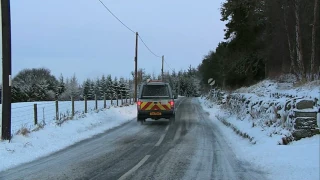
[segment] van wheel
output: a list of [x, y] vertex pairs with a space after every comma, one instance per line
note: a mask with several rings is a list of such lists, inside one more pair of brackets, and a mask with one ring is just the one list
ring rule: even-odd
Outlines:
[[143, 119], [138, 116], [137, 119], [137, 121], [141, 123], [142, 125], [143, 123], [144, 125], [145, 119]]
[[141, 119], [139, 120], [141, 124], [141, 125], [145, 124], [146, 120], [145, 119]]
[[175, 115], [173, 116], [169, 119], [169, 123], [172, 124], [176, 123], [175, 122]]

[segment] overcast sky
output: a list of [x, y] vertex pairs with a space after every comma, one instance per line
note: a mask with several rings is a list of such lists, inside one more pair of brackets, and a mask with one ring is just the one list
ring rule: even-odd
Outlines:
[[[130, 72], [134, 70], [134, 57], [135, 35], [115, 19], [102, 5], [98, 0], [12, 0], [11, 5], [12, 41], [12, 73], [14, 77], [23, 68], [45, 67], [50, 69], [53, 75], [58, 77], [61, 73], [66, 77], [70, 77], [75, 73], [79, 80], [82, 81], [87, 78], [95, 78], [104, 74], [127, 78], [131, 77]], [[138, 31], [145, 42], [153, 52], [160, 56], [164, 55], [170, 67], [177, 70], [186, 69], [190, 64], [195, 67], [200, 63], [204, 55], [216, 48], [217, 44], [223, 40], [224, 23], [220, 21], [220, 6], [223, 0], [202, 0], [198, 1], [172, 0], [151, 1], [147, 0], [103, 0], [110, 10], [128, 26], [134, 31]], [[161, 73], [161, 59], [156, 57], [147, 50], [139, 40], [138, 67], [143, 68], [150, 73]], [[165, 70], [170, 70], [169, 66], [164, 65]]]

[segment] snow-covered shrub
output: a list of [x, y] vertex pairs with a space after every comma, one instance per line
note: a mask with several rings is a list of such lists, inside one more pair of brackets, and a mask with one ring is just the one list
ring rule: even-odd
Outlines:
[[283, 83], [293, 83], [297, 82], [297, 78], [296, 77], [294, 74], [283, 74], [285, 75], [280, 75], [277, 79], [278, 82]]
[[16, 135], [18, 135], [29, 136], [27, 135], [31, 132], [29, 128], [27, 128], [24, 124], [16, 133]]
[[39, 130], [44, 128], [46, 124], [44, 120], [42, 121], [35, 126], [35, 127], [32, 131], [32, 132], [36, 131], [40, 131]]
[[58, 82], [56, 78], [52, 75], [50, 70], [46, 68], [34, 68], [30, 69], [25, 69], [21, 71], [14, 77], [12, 83], [13, 81], [12, 87], [13, 85], [13, 92], [12, 96], [13, 102], [20, 102], [39, 101], [52, 100], [51, 91], [54, 91], [56, 86]]

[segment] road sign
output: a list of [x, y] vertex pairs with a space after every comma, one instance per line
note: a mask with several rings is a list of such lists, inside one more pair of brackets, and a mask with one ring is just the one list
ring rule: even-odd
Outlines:
[[212, 86], [215, 84], [215, 80], [212, 79], [214, 78], [210, 78], [209, 80], [208, 78], [208, 84]]

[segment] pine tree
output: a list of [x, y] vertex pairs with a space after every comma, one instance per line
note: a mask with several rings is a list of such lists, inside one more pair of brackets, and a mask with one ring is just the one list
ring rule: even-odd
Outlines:
[[83, 96], [87, 98], [88, 99], [90, 99], [90, 79], [88, 79], [84, 82], [83, 89]]
[[112, 77], [113, 76], [109, 75], [108, 74], [106, 83], [107, 89], [107, 93], [110, 99], [113, 97], [113, 84]]
[[94, 100], [95, 98], [95, 85], [94, 81], [91, 81], [90, 83], [89, 98], [87, 99]]
[[60, 74], [58, 86], [57, 93], [59, 97], [64, 91], [65, 93], [66, 88], [65, 85], [66, 87], [63, 76], [64, 75]]
[[74, 100], [79, 100], [80, 96], [80, 91], [78, 81], [75, 74], [74, 74], [71, 79], [70, 82], [69, 88], [70, 94], [70, 96], [74, 98]]
[[129, 98], [129, 93], [130, 89], [129, 85], [130, 81], [127, 79], [126, 78], [125, 85], [125, 97]]
[[113, 83], [113, 87], [112, 85], [113, 89], [112, 92], [114, 96], [114, 97], [118, 97], [116, 96], [119, 95], [119, 83], [117, 77], [115, 77]]
[[94, 86], [95, 95], [97, 95], [97, 98], [100, 99], [101, 95], [101, 86], [100, 79], [97, 78]]
[[48, 86], [49, 86], [46, 82], [46, 80], [40, 80], [42, 81], [38, 81], [38, 83], [33, 85], [34, 89], [33, 91], [34, 93], [34, 97], [35, 99], [33, 100], [38, 101], [42, 101], [46, 100], [47, 96]]
[[120, 78], [119, 85], [119, 92], [124, 98], [125, 94], [125, 91], [126, 87], [124, 78]]
[[107, 80], [105, 76], [106, 75], [102, 75], [100, 83], [101, 91], [100, 89], [100, 93], [103, 97], [106, 92], [107, 94]]

